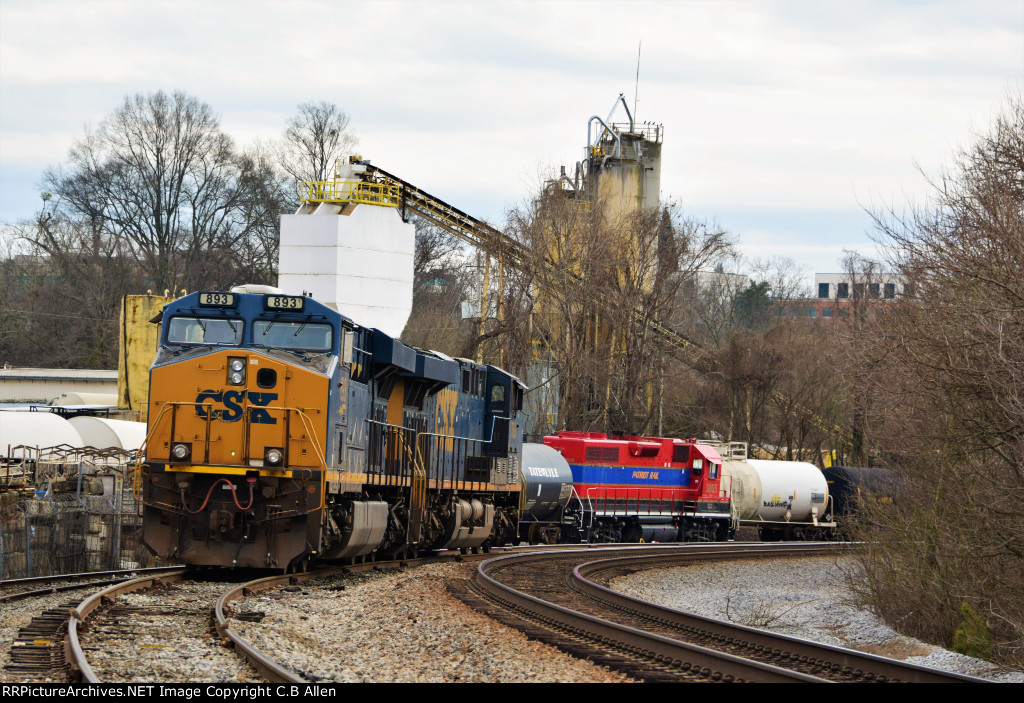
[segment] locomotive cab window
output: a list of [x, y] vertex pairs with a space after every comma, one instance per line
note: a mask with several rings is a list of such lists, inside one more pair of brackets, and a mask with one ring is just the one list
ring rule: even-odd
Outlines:
[[505, 390], [504, 385], [496, 384], [491, 387], [491, 394], [490, 401], [491, 407], [496, 409], [504, 407], [505, 399]]
[[207, 344], [214, 345], [221, 344], [234, 346], [240, 344], [244, 325], [241, 319], [185, 317], [173, 317], [168, 325], [167, 342], [173, 344]]
[[331, 351], [333, 339], [331, 326], [327, 324], [311, 323], [300, 321], [256, 320], [253, 324], [253, 344], [271, 347], [319, 352]]

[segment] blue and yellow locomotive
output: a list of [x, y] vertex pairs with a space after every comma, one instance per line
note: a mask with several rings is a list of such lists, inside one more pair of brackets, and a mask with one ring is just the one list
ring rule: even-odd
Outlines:
[[437, 548], [483, 548], [515, 541], [519, 516], [522, 437], [519, 418], [524, 388], [516, 378], [498, 368], [410, 347], [378, 330], [363, 327], [310, 297], [255, 292], [201, 292], [188, 295], [164, 307], [159, 351], [151, 369], [147, 439], [141, 483], [145, 542], [158, 556], [190, 564], [301, 570], [310, 560], [357, 559], [373, 554], [400, 556]]

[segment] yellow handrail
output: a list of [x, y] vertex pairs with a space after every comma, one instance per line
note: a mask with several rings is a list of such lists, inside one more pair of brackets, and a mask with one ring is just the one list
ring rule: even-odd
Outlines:
[[354, 181], [305, 181], [300, 183], [300, 201], [311, 203], [359, 203], [390, 207], [398, 207], [401, 202], [401, 188], [398, 184]]
[[[163, 404], [156, 418], [152, 422], [145, 438], [136, 453], [136, 460], [133, 466], [132, 477], [133, 483], [132, 490], [133, 496], [138, 505], [141, 501], [141, 478], [142, 468], [144, 464], [144, 458], [150, 442], [159, 425], [162, 418], [167, 411], [177, 405], [195, 405], [195, 402], [177, 401], [168, 401]], [[206, 403], [203, 405], [212, 405], [212, 403]]]

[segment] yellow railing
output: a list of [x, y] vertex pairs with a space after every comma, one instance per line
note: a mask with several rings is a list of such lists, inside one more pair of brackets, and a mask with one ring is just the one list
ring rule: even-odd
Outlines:
[[301, 202], [318, 203], [324, 202], [331, 203], [358, 203], [389, 207], [399, 207], [401, 200], [401, 188], [398, 184], [348, 181], [305, 181], [300, 183], [300, 198]]

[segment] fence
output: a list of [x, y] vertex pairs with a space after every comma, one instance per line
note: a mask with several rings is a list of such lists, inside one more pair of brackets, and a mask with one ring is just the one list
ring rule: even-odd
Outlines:
[[0, 579], [10, 579], [140, 567], [159, 565], [143, 546], [141, 539], [141, 521], [130, 482], [125, 483], [126, 466], [106, 464], [99, 466], [80, 461], [73, 465], [65, 464], [39, 465], [49, 477], [48, 484], [41, 482], [36, 490], [9, 490], [0, 494]]

